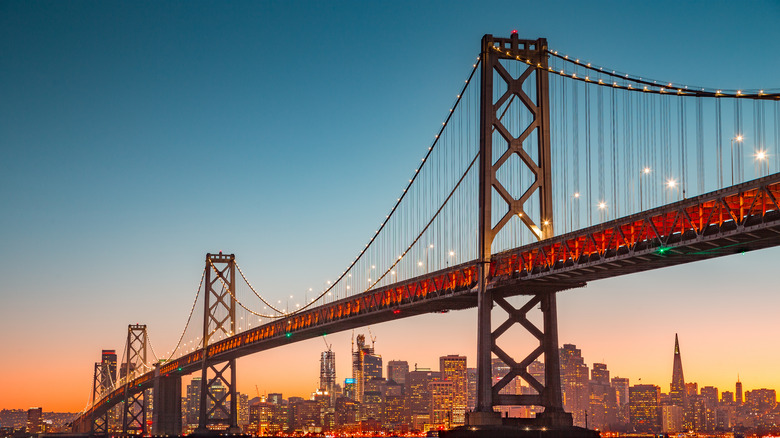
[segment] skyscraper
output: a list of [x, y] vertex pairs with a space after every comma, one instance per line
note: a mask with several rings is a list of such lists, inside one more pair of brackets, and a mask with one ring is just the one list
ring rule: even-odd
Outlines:
[[589, 384], [589, 390], [588, 427], [601, 430], [608, 430], [610, 426], [616, 424], [618, 406], [617, 403], [616, 390], [610, 386], [609, 372], [605, 363], [594, 363], [591, 372], [591, 380]]
[[477, 372], [476, 368], [467, 368], [467, 408], [470, 412], [476, 408], [476, 396], [477, 388], [476, 384], [477, 376]]
[[672, 379], [670, 386], [670, 391], [669, 395], [671, 404], [685, 408], [687, 404], [686, 391], [679, 345], [678, 337], [675, 333], [675, 340], [674, 355]]
[[741, 381], [739, 379], [739, 375], [736, 384], [736, 395], [735, 393], [736, 399], [736, 404], [737, 406], [741, 406], [743, 402], [743, 398], [742, 385]]
[[441, 373], [432, 371], [429, 369], [419, 369], [415, 367], [415, 371], [410, 371], [407, 378], [406, 389], [408, 404], [408, 412], [407, 416], [410, 420], [413, 428], [417, 429], [421, 429], [422, 425], [430, 422], [430, 411], [431, 395], [429, 389], [429, 383], [439, 379]]
[[101, 363], [105, 370], [105, 375], [109, 380], [108, 382], [104, 382], [105, 386], [103, 387], [107, 388], [111, 387], [116, 380], [117, 376], [117, 356], [115, 350], [102, 350], [101, 359]]
[[589, 370], [581, 354], [581, 350], [576, 348], [574, 344], [564, 344], [560, 351], [560, 367], [562, 392], [565, 410], [572, 413], [574, 424], [575, 426], [586, 427], [586, 415], [589, 405]]
[[463, 425], [465, 422], [465, 414], [467, 402], [467, 356], [449, 355], [440, 357], [440, 367], [441, 379], [452, 382], [452, 409], [451, 425]]
[[629, 379], [627, 378], [615, 377], [611, 379], [611, 387], [615, 390], [616, 394], [618, 408], [616, 421], [618, 425], [629, 425]]
[[186, 415], [186, 424], [192, 426], [197, 426], [199, 422], [199, 408], [201, 388], [201, 377], [193, 377], [189, 385], [187, 385], [186, 405], [185, 409]]
[[403, 386], [406, 382], [406, 377], [409, 371], [409, 366], [407, 361], [392, 360], [388, 362], [387, 367], [387, 381], [394, 381], [399, 384]]
[[600, 363], [594, 363], [591, 372], [591, 380], [598, 384], [609, 385], [610, 383], [610, 375], [606, 364]]
[[454, 404], [454, 385], [452, 381], [442, 380], [437, 381], [432, 381], [428, 383], [428, 388], [430, 395], [430, 414], [429, 412], [430, 424], [435, 428], [441, 428], [448, 429], [452, 427], [452, 419]]
[[335, 400], [336, 369], [335, 366], [335, 353], [329, 349], [321, 353], [320, 370], [320, 378], [319, 387], [320, 391], [327, 392], [332, 404]]
[[381, 356], [375, 354], [374, 350], [373, 341], [371, 347], [365, 346], [365, 336], [361, 334], [356, 337], [357, 349], [352, 351], [352, 373], [355, 385], [355, 401], [363, 402], [365, 382], [373, 378], [382, 379], [382, 360]]
[[627, 378], [615, 377], [611, 379], [611, 386], [616, 390], [618, 401], [619, 406], [623, 406], [629, 403], [629, 379]]
[[633, 385], [629, 390], [630, 422], [633, 429], [637, 432], [657, 432], [661, 430], [661, 412], [659, 404], [660, 388], [654, 385]]

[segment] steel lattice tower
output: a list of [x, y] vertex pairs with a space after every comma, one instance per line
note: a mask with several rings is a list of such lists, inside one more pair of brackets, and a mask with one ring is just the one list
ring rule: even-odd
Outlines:
[[[514, 308], [505, 298], [487, 288], [488, 269], [491, 258], [493, 240], [515, 215], [540, 240], [553, 236], [550, 137], [547, 39], [520, 40], [514, 32], [509, 39], [485, 35], [482, 40], [481, 60], [480, 161], [479, 186], [479, 252], [477, 382], [477, 406], [468, 423], [486, 425], [502, 423], [492, 407], [502, 405], [542, 405], [545, 410], [539, 421], [550, 427], [572, 426], [571, 415], [564, 412], [561, 391], [558, 351], [557, 320], [555, 292], [522, 292], [533, 297], [519, 309]], [[539, 346], [521, 361], [516, 361], [496, 344], [496, 340], [515, 324], [519, 324], [539, 340]], [[534, 175], [534, 181], [519, 198], [515, 198], [497, 177], [497, 172], [513, 154], [518, 155], [526, 170]], [[507, 129], [498, 112], [509, 99], [518, 99], [533, 116], [532, 120], [516, 138]], [[539, 393], [532, 395], [515, 395], [499, 394], [500, 390], [518, 375]], [[524, 72], [515, 80], [502, 64], [500, 60], [516, 60], [517, 57], [531, 61]], [[496, 385], [492, 386], [492, 353], [509, 366], [510, 370]], [[545, 382], [540, 382], [528, 373], [527, 367], [543, 354], [545, 365]], [[491, 209], [495, 191], [507, 205], [507, 211], [494, 226]], [[493, 332], [491, 324], [491, 312], [494, 302], [506, 311], [509, 317]], [[493, 134], [494, 130], [506, 141], [507, 149], [497, 160], [493, 160]], [[538, 328], [528, 320], [527, 313], [539, 304], [543, 317], [543, 328]], [[524, 208], [535, 194], [539, 197], [539, 217], [530, 217]], [[494, 72], [506, 83], [506, 90], [494, 103]], [[535, 161], [524, 149], [522, 144], [532, 138], [535, 133], [537, 157]], [[523, 90], [523, 86], [535, 72], [535, 101]]]
[[[104, 362], [96, 362], [94, 365], [92, 398], [92, 406], [111, 388], [108, 386], [109, 378], [108, 374], [109, 372], [108, 368]], [[91, 429], [90, 433], [94, 435], [107, 435], [109, 431], [109, 415], [110, 411], [106, 411], [105, 414], [92, 418]]]
[[[206, 254], [206, 261], [204, 315], [203, 332], [203, 348], [207, 351], [213, 337], [219, 333], [229, 337], [236, 333], [235, 264], [235, 255], [220, 254]], [[227, 428], [228, 433], [236, 433], [240, 431], [237, 424], [236, 361], [231, 359], [225, 361], [209, 360], [209, 353], [203, 355], [198, 432], [205, 433], [211, 424], [220, 429]], [[216, 385], [224, 386], [227, 390], [221, 394], [214, 390]]]
[[124, 372], [125, 381], [124, 388], [125, 399], [122, 418], [123, 434], [146, 434], [146, 413], [145, 406], [144, 391], [140, 391], [133, 393], [133, 389], [130, 385], [132, 378], [132, 374], [136, 373], [146, 366], [147, 362], [147, 349], [148, 341], [146, 325], [129, 325], [126, 346]]

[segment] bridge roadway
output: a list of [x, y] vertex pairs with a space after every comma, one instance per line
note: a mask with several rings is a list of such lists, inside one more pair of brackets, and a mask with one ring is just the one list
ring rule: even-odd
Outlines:
[[[663, 206], [493, 255], [489, 266], [488, 287], [500, 296], [531, 295], [580, 287], [591, 281], [780, 245], [780, 173]], [[331, 333], [427, 313], [476, 307], [477, 260], [465, 263], [316, 307], [248, 330], [178, 358], [134, 379], [127, 387], [128, 395], [152, 387], [156, 376], [186, 375], [201, 370], [204, 353], [211, 364]], [[125, 398], [123, 386], [104, 397], [75, 421], [89, 428], [89, 419], [100, 414]]]

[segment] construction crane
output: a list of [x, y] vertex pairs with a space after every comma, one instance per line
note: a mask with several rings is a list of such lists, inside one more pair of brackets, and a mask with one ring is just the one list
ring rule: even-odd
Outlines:
[[322, 338], [325, 343], [328, 350], [329, 351], [331, 351], [332, 344], [329, 344], [326, 339], [325, 335], [323, 334]]
[[371, 341], [372, 341], [372, 350], [374, 349], [374, 345], [376, 340], [376, 336], [374, 336], [370, 328], [370, 326], [368, 326], [368, 329]]

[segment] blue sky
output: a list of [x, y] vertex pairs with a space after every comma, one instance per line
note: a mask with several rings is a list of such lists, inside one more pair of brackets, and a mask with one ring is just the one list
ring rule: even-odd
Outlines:
[[[779, 88], [780, 5], [775, 2], [495, 2], [487, 6], [479, 2], [42, 2], [0, 1], [0, 255], [1, 330], [12, 335], [0, 341], [3, 357], [28, 357], [45, 364], [55, 355], [73, 354], [62, 367], [75, 380], [63, 390], [87, 394], [92, 362], [103, 348], [121, 348], [126, 323], [147, 322], [155, 344], [173, 345], [185, 319], [207, 252], [234, 252], [251, 280], [273, 299], [315, 287], [342, 271], [375, 230], [429, 145], [477, 55], [482, 34], [506, 35], [516, 28], [523, 38], [546, 37], [552, 48], [628, 72], [702, 86], [732, 88]], [[604, 359], [618, 375], [639, 372], [619, 365], [624, 354], [601, 346], [617, 328], [637, 320], [628, 314], [639, 311], [649, 326], [631, 331], [670, 360], [646, 365], [661, 376], [656, 383], [666, 385], [671, 367], [671, 337], [680, 327], [684, 355], [687, 341], [700, 345], [733, 335], [713, 330], [735, 311], [733, 290], [743, 290], [745, 312], [762, 315], [779, 302], [765, 293], [776, 288], [776, 281], [762, 278], [780, 253], [770, 249], [759, 253], [590, 285], [585, 291], [561, 295], [562, 342], [577, 342], [590, 362]], [[472, 312], [455, 312], [436, 320], [414, 319], [403, 327], [386, 325], [375, 328], [387, 356], [435, 367], [437, 356], [452, 353], [473, 354], [473, 339], [443, 343], [442, 351], [421, 352], [422, 358], [402, 357], [404, 331], [476, 325]], [[688, 302], [678, 326], [670, 316], [659, 325], [651, 323], [681, 295]], [[289, 353], [308, 355], [300, 372], [315, 376], [320, 341]], [[45, 403], [45, 385], [27, 398], [0, 399], [1, 408]], [[640, 292], [638, 282], [664, 289], [657, 301]], [[340, 378], [346, 377], [347, 337], [338, 351]], [[20, 370], [14, 360], [0, 364], [3, 381]], [[749, 272], [757, 286], [734, 282], [730, 272]], [[247, 387], [267, 377], [247, 375]], [[709, 360], [702, 346], [700, 363]]]

